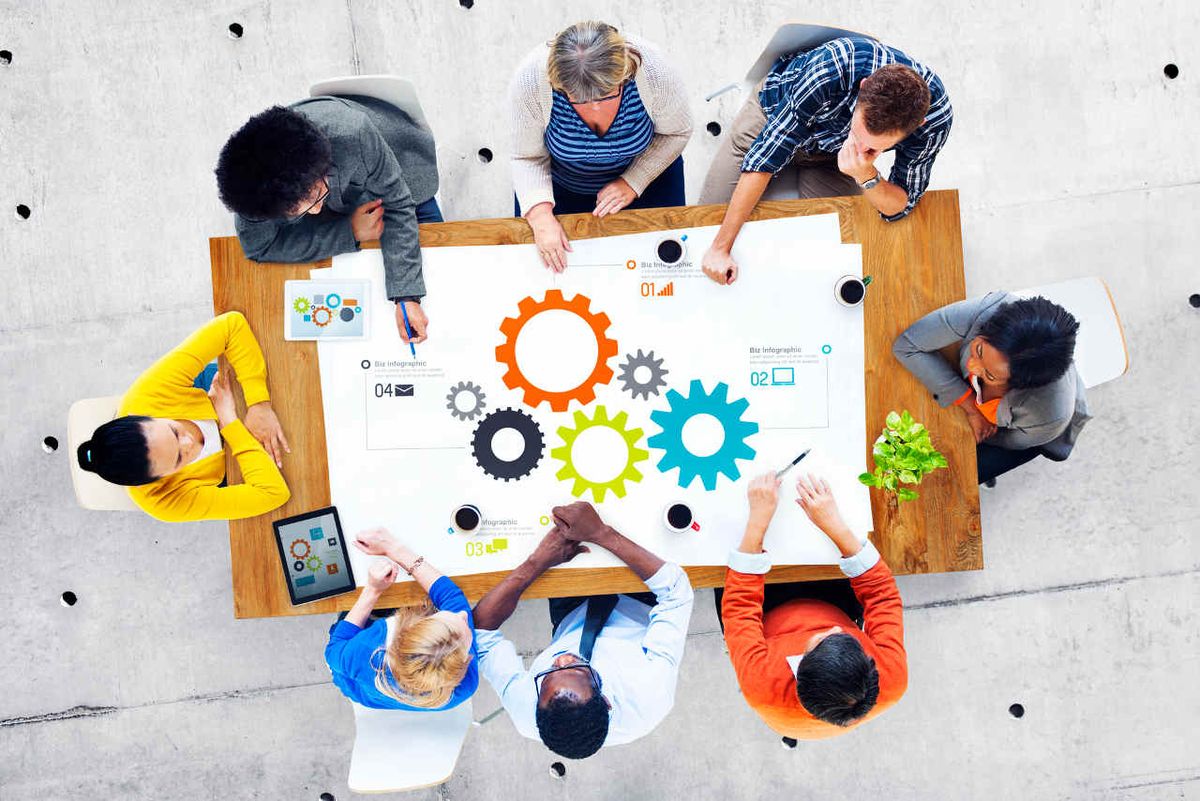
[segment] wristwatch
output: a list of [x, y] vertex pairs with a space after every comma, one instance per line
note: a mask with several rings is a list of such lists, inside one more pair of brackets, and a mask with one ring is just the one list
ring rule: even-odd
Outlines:
[[861, 189], [866, 190], [870, 190], [880, 183], [882, 179], [880, 174], [877, 171], [873, 177], [864, 182], [858, 184]]

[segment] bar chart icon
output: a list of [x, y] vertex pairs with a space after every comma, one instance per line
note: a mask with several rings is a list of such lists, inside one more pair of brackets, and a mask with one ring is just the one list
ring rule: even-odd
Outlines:
[[668, 297], [674, 295], [674, 282], [670, 281], [660, 290], [655, 295], [659, 297]]

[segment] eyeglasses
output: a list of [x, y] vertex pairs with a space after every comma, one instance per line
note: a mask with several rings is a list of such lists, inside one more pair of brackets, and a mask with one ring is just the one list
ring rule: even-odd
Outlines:
[[322, 181], [324, 185], [324, 191], [306, 208], [301, 213], [294, 215], [289, 215], [285, 218], [287, 222], [292, 223], [296, 222], [300, 220], [319, 204], [323, 202], [328, 196], [330, 192], [330, 188], [327, 177], [323, 177]]
[[583, 660], [566, 665], [560, 666], [554, 666], [546, 670], [539, 673], [534, 676], [535, 691], [540, 697], [541, 690], [541, 686], [545, 677], [556, 672], [566, 670], [574, 670], [578, 669], [587, 671], [595, 694], [600, 694], [602, 686], [601, 678], [594, 668], [587, 662]]
[[603, 97], [591, 100], [577, 101], [570, 100], [566, 95], [566, 92], [562, 93], [567, 98], [569, 103], [574, 106], [588, 105], [593, 103], [597, 104], [609, 101], [620, 97], [622, 93], [623, 83], [618, 86], [617, 92], [608, 96]]

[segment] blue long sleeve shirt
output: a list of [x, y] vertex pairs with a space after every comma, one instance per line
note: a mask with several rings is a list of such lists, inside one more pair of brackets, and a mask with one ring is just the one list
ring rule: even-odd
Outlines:
[[[474, 638], [471, 647], [471, 661], [466, 674], [445, 706], [430, 709], [408, 705], [380, 692], [375, 685], [376, 670], [386, 659], [384, 648], [387, 637], [387, 619], [378, 619], [364, 629], [345, 620], [338, 621], [330, 630], [330, 638], [325, 650], [325, 659], [331, 671], [333, 682], [345, 696], [366, 707], [380, 709], [400, 709], [418, 711], [434, 711], [452, 708], [471, 697], [478, 687], [478, 655]], [[439, 611], [466, 612], [468, 625], [475, 631], [472, 611], [466, 597], [450, 578], [443, 576], [430, 587], [429, 595], [433, 604]], [[390, 680], [390, 670], [385, 669]]]

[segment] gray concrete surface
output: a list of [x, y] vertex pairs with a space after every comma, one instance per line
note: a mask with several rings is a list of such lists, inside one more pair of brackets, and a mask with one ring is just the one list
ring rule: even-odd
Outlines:
[[[443, 206], [450, 219], [505, 215], [511, 207], [503, 94], [511, 69], [530, 46], [578, 18], [597, 15], [663, 45], [685, 73], [699, 127], [686, 153], [689, 197], [695, 197], [716, 141], [703, 125], [728, 122], [741, 99], [731, 94], [706, 105], [703, 95], [743, 73], [779, 21], [797, 17], [870, 31], [937, 68], [957, 108], [954, 132], [933, 173], [934, 186], [960, 188], [968, 288], [973, 293], [1098, 273], [1110, 282], [1134, 358], [1128, 375], [1091, 393], [1096, 416], [1069, 463], [1034, 463], [982, 495], [987, 570], [971, 574], [902, 578], [912, 679], [908, 695], [890, 714], [848, 736], [787, 751], [741, 702], [706, 590], [700, 595], [673, 715], [649, 737], [549, 775], [550, 752], [518, 737], [505, 717], [471, 732], [452, 781], [405, 798], [654, 799], [868, 798], [913, 799], [1200, 799], [1198, 749], [1200, 563], [1194, 398], [1200, 393], [1200, 313], [1186, 301], [1200, 286], [1194, 246], [1200, 193], [1197, 15], [1190, 2], [950, 3], [619, 2], [477, 1], [469, 11], [452, 0], [181, 3], [144, 0], [0, 0], [0, 48], [14, 54], [0, 69], [0, 257], [6, 300], [0, 320], [4, 423], [0, 430], [5, 563], [0, 709], [1, 799], [344, 799], [353, 720], [320, 660], [328, 619], [232, 620], [227, 532], [223, 524], [161, 525], [137, 515], [86, 513], [72, 502], [65, 447], [46, 454], [43, 437], [65, 438], [66, 407], [77, 398], [120, 391], [137, 372], [211, 313], [207, 237], [233, 230], [216, 197], [211, 169], [224, 138], [253, 111], [302, 96], [311, 81], [339, 74], [390, 72], [415, 78], [438, 137]], [[545, 602], [528, 602], [511, 624], [523, 649], [533, 651], [546, 639]], [[474, 701], [477, 717], [495, 708], [495, 696], [484, 688]], [[73, 608], [58, 601], [66, 589], [79, 595]], [[486, 165], [475, 154], [485, 146], [497, 155]], [[226, 33], [234, 21], [245, 27], [240, 41]]]

